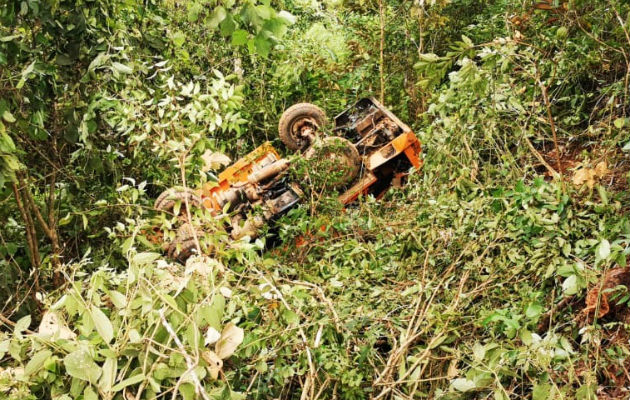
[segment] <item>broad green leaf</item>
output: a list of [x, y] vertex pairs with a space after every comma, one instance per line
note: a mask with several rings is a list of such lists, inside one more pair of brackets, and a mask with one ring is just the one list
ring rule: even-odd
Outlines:
[[132, 263], [138, 265], [144, 265], [153, 263], [153, 262], [159, 258], [160, 258], [160, 254], [159, 253], [149, 252], [143, 252], [135, 255], [132, 260]]
[[473, 355], [476, 361], [480, 362], [484, 359], [486, 351], [485, 346], [480, 343], [477, 342], [473, 347]]
[[115, 385], [112, 389], [113, 392], [117, 392], [128, 386], [138, 383], [144, 380], [146, 376], [142, 373], [139, 374], [128, 378], [127, 378]]
[[593, 384], [583, 384], [575, 393], [575, 400], [597, 400], [598, 398], [596, 393], [597, 383]]
[[299, 318], [297, 314], [290, 310], [286, 309], [282, 312], [282, 316], [287, 323], [290, 324], [295, 324], [299, 322]]
[[296, 22], [296, 17], [292, 14], [288, 12], [283, 10], [278, 13], [278, 17], [283, 19], [287, 24], [292, 25]]
[[539, 316], [542, 312], [543, 307], [540, 304], [536, 303], [530, 303], [527, 308], [526, 311], [526, 316], [529, 318], [535, 318]]
[[557, 29], [556, 34], [557, 39], [562, 40], [566, 39], [568, 35], [568, 30], [566, 27], [562, 26]]
[[138, 343], [142, 342], [142, 337], [140, 333], [139, 333], [137, 329], [131, 329], [129, 332], [129, 339], [130, 343]]
[[494, 400], [509, 400], [509, 398], [505, 393], [505, 392], [502, 388], [500, 389], [498, 388], [494, 390], [493, 396]]
[[14, 339], [10, 340], [9, 345], [8, 351], [11, 356], [15, 359], [19, 361], [22, 361], [22, 350], [23, 350], [22, 346], [20, 342], [20, 335], [15, 335], [18, 336]]
[[154, 378], [158, 380], [163, 380], [169, 378], [179, 378], [186, 370], [186, 368], [177, 368], [167, 365], [163, 363], [159, 363], [153, 375]]
[[474, 46], [474, 44], [471, 39], [464, 35], [461, 35], [462, 42], [466, 45], [470, 47]]
[[577, 277], [576, 275], [570, 275], [570, 276], [566, 278], [562, 284], [563, 292], [567, 295], [571, 295], [576, 294], [578, 290], [578, 286]]
[[71, 400], [78, 399], [81, 395], [87, 384], [84, 380], [73, 377], [72, 376], [69, 393], [68, 391], [69, 396], [68, 396]]
[[630, 126], [630, 118], [618, 118], [613, 122], [616, 128], [621, 129], [625, 127]]
[[0, 42], [8, 42], [21, 37], [21, 35], [9, 35], [11, 36], [6, 36], [0, 37]]
[[0, 152], [9, 153], [13, 153], [16, 149], [15, 145], [13, 141], [10, 136], [2, 132], [0, 132]]
[[234, 31], [236, 27], [234, 20], [231, 15], [228, 15], [220, 24], [220, 31], [223, 36], [231, 36]]
[[261, 373], [264, 373], [268, 371], [268, 367], [267, 363], [263, 360], [259, 360], [256, 364], [256, 370]]
[[269, 54], [271, 49], [271, 44], [270, 40], [266, 38], [263, 35], [259, 34], [254, 38], [254, 44], [256, 53], [266, 58]]
[[119, 292], [115, 290], [112, 290], [108, 292], [108, 294], [115, 307], [121, 309], [127, 306], [127, 300], [126, 296]]
[[218, 294], [214, 296], [210, 305], [206, 305], [201, 307], [199, 311], [202, 317], [209, 325], [217, 330], [221, 330], [221, 321], [223, 317], [225, 305], [225, 300], [224, 296]]
[[9, 351], [10, 343], [11, 341], [7, 339], [0, 342], [0, 358], [4, 357], [5, 354]]
[[472, 390], [476, 388], [476, 385], [474, 381], [464, 378], [457, 378], [452, 381], [451, 386], [456, 390], [462, 392], [466, 392]]
[[13, 332], [17, 335], [20, 336], [20, 334], [26, 330], [30, 326], [31, 322], [31, 316], [27, 315], [16, 322]]
[[270, 6], [266, 5], [259, 5], [255, 7], [256, 13], [260, 18], [265, 20], [269, 19], [274, 15], [274, 11]]
[[110, 56], [103, 52], [101, 52], [92, 60], [88, 67], [88, 71], [93, 71], [97, 68], [103, 65], [105, 61], [107, 61], [109, 57]]
[[221, 334], [221, 339], [216, 343], [215, 348], [215, 352], [219, 358], [224, 359], [228, 358], [234, 353], [236, 349], [242, 342], [244, 338], [244, 331], [232, 323], [228, 323], [223, 330]]
[[600, 259], [604, 260], [608, 258], [610, 254], [611, 250], [609, 241], [605, 239], [600, 242], [600, 243], [597, 250], [597, 254]]
[[[131, 248], [131, 247], [134, 243], [134, 236], [129, 236], [123, 243], [121, 246], [121, 250], [123, 254], [127, 254]], [[129, 280], [129, 284], [135, 281], [135, 277], [130, 276]]]
[[272, 18], [265, 22], [263, 29], [272, 33], [275, 38], [280, 38], [286, 33], [287, 29], [287, 25], [282, 19], [278, 18]]
[[125, 74], [129, 74], [133, 73], [133, 68], [130, 67], [124, 64], [118, 62], [114, 62], [113, 61], [112, 66], [117, 72]]
[[427, 62], [431, 62], [430, 63], [439, 61], [440, 59], [440, 57], [435, 54], [431, 53], [427, 53], [423, 54], [420, 54], [419, 56], [420, 60]]
[[86, 349], [79, 349], [67, 355], [64, 359], [64, 365], [68, 374], [76, 378], [95, 384], [102, 373], [101, 369], [93, 360], [89, 353]]
[[5, 110], [2, 115], [2, 118], [8, 123], [14, 123], [16, 120], [14, 116], [7, 110]]
[[21, 74], [21, 78], [16, 86], [16, 89], [21, 89], [24, 85], [29, 76], [34, 69], [35, 63], [35, 61], [34, 61], [26, 67], [22, 72]]
[[104, 392], [109, 392], [113, 385], [115, 380], [117, 369], [117, 359], [113, 357], [107, 357], [102, 367], [102, 374], [98, 383], [98, 387]]
[[542, 384], [536, 384], [533, 389], [532, 392], [532, 400], [547, 400], [549, 397], [550, 392], [551, 388], [551, 385], [544, 383]]
[[43, 367], [45, 362], [53, 353], [49, 350], [41, 350], [32, 357], [26, 365], [24, 369], [24, 375], [29, 376], [36, 373]]
[[84, 391], [83, 396], [83, 400], [99, 400], [98, 396], [92, 387], [93, 386], [87, 386]]
[[200, 2], [195, 2], [190, 5], [188, 10], [187, 17], [188, 21], [192, 23], [197, 22], [199, 15], [203, 10], [203, 6]]
[[184, 44], [186, 40], [186, 36], [183, 32], [179, 31], [177, 31], [172, 34], [171, 38], [173, 42], [173, 43], [176, 47], [180, 47]]
[[608, 205], [608, 196], [605, 187], [602, 185], [597, 185], [598, 194], [599, 194], [601, 201], [602, 204], [604, 205]]
[[207, 21], [208, 26], [212, 29], [216, 28], [226, 17], [227, 16], [227, 12], [223, 6], [219, 6], [215, 8], [210, 16]]
[[184, 400], [194, 400], [195, 398], [195, 390], [194, 386], [190, 383], [185, 383], [181, 385], [180, 384], [179, 391], [183, 399]]
[[110, 343], [114, 335], [112, 323], [105, 313], [99, 308], [93, 305], [92, 305], [90, 309], [90, 315], [94, 323], [96, 330], [106, 343]]

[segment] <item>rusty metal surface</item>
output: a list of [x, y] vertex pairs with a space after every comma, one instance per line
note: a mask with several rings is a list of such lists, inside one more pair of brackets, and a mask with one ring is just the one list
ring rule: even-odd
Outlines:
[[359, 195], [365, 194], [365, 191], [373, 184], [377, 181], [377, 177], [369, 170], [358, 182], [340, 196], [339, 197], [339, 201], [343, 204], [348, 204], [352, 202], [357, 199]]
[[290, 164], [288, 160], [284, 159], [280, 159], [252, 173], [248, 177], [248, 183], [253, 184], [266, 180], [284, 171], [288, 168]]
[[386, 145], [366, 157], [365, 165], [368, 170], [373, 170], [387, 162], [396, 156], [402, 153], [407, 149], [415, 145], [418, 141], [414, 134], [410, 132], [408, 132], [398, 136]]

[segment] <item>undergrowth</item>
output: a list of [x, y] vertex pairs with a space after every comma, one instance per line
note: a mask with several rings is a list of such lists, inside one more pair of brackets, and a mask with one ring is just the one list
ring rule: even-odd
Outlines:
[[[628, 4], [621, 2], [490, 2], [385, 2], [386, 66], [379, 65], [379, 4], [360, 1], [291, 1], [255, 6], [242, 1], [206, 10], [207, 2], [138, 4], [113, 0], [88, 9], [95, 16], [124, 14], [111, 38], [109, 18], [87, 18], [89, 33], [71, 72], [62, 68], [66, 58], [55, 56], [55, 66], [29, 61], [43, 39], [83, 30], [71, 23], [74, 2], [64, 1], [60, 14], [52, 2], [40, 11], [59, 23], [46, 26], [45, 34], [21, 35], [41, 19], [38, 1], [14, 2], [0, 14], [9, 24], [1, 30], [0, 65], [11, 64], [0, 72], [7, 100], [0, 100], [0, 173], [13, 187], [0, 192], [4, 217], [0, 265], [5, 273], [0, 339], [0, 397], [12, 399], [328, 399], [512, 399], [627, 399], [630, 385], [630, 279], [609, 280], [609, 272], [627, 274], [630, 251], [630, 212]], [[215, 253], [179, 264], [163, 256], [160, 241], [173, 239], [175, 217], [151, 209], [153, 197], [171, 183], [196, 186], [214, 178], [215, 171], [200, 171], [205, 151], [224, 150], [237, 157], [265, 138], [275, 140], [276, 115], [292, 100], [318, 102], [333, 115], [361, 93], [375, 93], [380, 78], [387, 79], [386, 104], [416, 131], [423, 144], [424, 168], [411, 173], [404, 187], [391, 189], [383, 199], [365, 198], [342, 210], [334, 194], [316, 191], [254, 241], [227, 241], [224, 234], [206, 234], [201, 240], [214, 243]], [[196, 224], [208, 225], [208, 214], [201, 211], [193, 215]], [[146, 30], [134, 27], [138, 16]]]

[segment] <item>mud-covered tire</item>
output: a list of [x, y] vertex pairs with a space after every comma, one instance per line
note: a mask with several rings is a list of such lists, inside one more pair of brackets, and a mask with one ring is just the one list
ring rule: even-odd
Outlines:
[[193, 239], [188, 241], [179, 243], [172, 245], [171, 249], [169, 253], [169, 257], [174, 259], [180, 263], [185, 264], [187, 259], [197, 253], [196, 243]]
[[[197, 249], [193, 227], [190, 223], [185, 223], [178, 228], [175, 239], [170, 245], [168, 251], [168, 256], [180, 262], [184, 263], [191, 256], [196, 253]], [[204, 233], [198, 230], [195, 232], [197, 235], [197, 240]]]
[[159, 195], [154, 204], [154, 208], [159, 211], [170, 212], [178, 201], [185, 205], [186, 201], [187, 201], [191, 208], [201, 207], [202, 201], [200, 197], [190, 188], [174, 187], [166, 190]]
[[285, 110], [280, 119], [278, 128], [279, 132], [279, 137], [288, 149], [296, 151], [305, 149], [310, 145], [310, 141], [306, 138], [300, 135], [300, 130], [305, 128], [310, 129], [315, 136], [321, 134], [322, 130], [327, 124], [327, 118], [325, 112], [315, 105], [308, 103], [298, 103]]
[[323, 184], [331, 188], [336, 189], [346, 186], [353, 182], [359, 174], [361, 166], [361, 158], [359, 153], [355, 146], [348, 140], [344, 138], [336, 136], [330, 136], [317, 140], [304, 154], [304, 158], [309, 161], [309, 170], [312, 178], [316, 179], [319, 184]]
[[[201, 252], [206, 255], [211, 256], [213, 255], [215, 249], [214, 245], [203, 241], [204, 235], [210, 231], [207, 230], [197, 229], [193, 234], [193, 225], [189, 223], [184, 223], [178, 228], [175, 239], [169, 246], [167, 252], [169, 257], [181, 263], [185, 263], [189, 257], [197, 253], [197, 246], [195, 238], [195, 232], [197, 238], [200, 242]], [[206, 229], [214, 230], [216, 233], [216, 228], [206, 227]]]

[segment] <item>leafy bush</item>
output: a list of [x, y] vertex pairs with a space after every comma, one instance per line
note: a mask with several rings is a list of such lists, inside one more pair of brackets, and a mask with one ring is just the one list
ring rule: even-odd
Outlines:
[[[628, 137], [628, 3], [613, 0], [607, 2], [407, 1], [147, 1], [28, 1], [6, 1], [0, 9], [0, 196], [0, 267], [3, 271], [0, 346], [0, 397], [61, 399], [198, 398], [482, 398], [585, 399], [626, 397], [629, 320], [626, 284], [603, 285], [608, 271], [626, 268], [630, 249]], [[382, 199], [365, 198], [345, 210], [330, 196], [317, 194], [282, 218], [257, 241], [226, 242], [221, 234], [204, 234], [200, 239], [215, 246], [213, 257], [192, 259], [185, 267], [163, 258], [159, 244], [173, 240], [176, 217], [152, 211], [151, 200], [171, 185], [196, 186], [215, 179], [214, 171], [202, 168], [206, 152], [219, 150], [238, 157], [266, 139], [279, 144], [275, 132], [280, 113], [293, 102], [312, 101], [334, 116], [357, 97], [379, 93], [382, 81], [385, 103], [417, 132], [425, 149], [423, 169], [409, 176], [406, 188], [392, 190]], [[192, 213], [195, 226], [209, 225], [207, 212]], [[612, 311], [604, 316], [596, 309], [606, 295]], [[273, 249], [263, 247], [266, 240], [278, 243]]]

